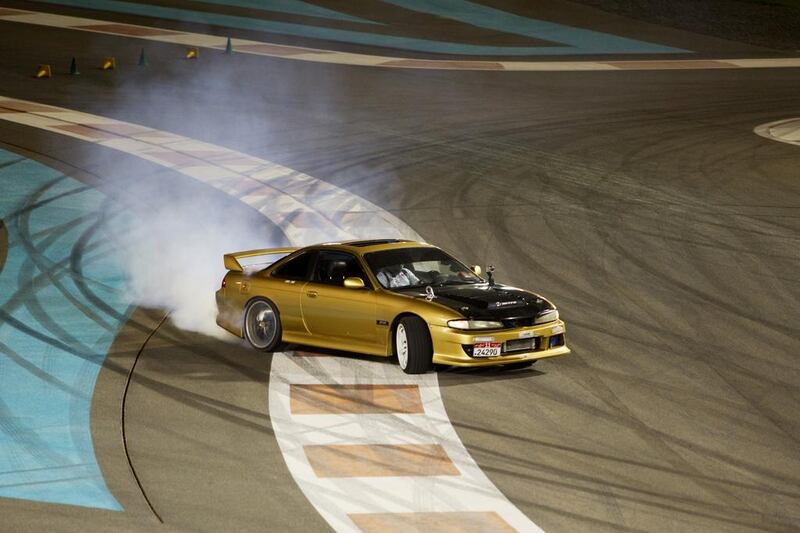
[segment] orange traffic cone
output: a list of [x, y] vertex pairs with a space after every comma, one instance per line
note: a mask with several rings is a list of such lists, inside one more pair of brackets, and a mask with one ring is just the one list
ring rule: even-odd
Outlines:
[[36, 78], [51, 78], [51, 69], [50, 65], [42, 64], [44, 65], [39, 65], [37, 71], [35, 75]]

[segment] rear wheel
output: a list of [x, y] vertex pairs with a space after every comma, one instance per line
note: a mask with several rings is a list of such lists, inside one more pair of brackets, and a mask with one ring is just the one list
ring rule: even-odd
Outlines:
[[395, 328], [394, 343], [394, 353], [402, 370], [409, 374], [419, 374], [427, 372], [431, 367], [433, 350], [428, 327], [425, 321], [419, 317], [410, 316], [401, 319]]
[[262, 351], [272, 351], [278, 346], [281, 341], [281, 326], [279, 316], [274, 304], [265, 299], [257, 299], [250, 302], [245, 310], [244, 321], [244, 335], [246, 340], [255, 348]]

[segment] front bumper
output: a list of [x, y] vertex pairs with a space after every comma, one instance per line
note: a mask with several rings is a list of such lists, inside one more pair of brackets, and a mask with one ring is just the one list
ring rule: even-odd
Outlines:
[[[545, 324], [511, 329], [479, 331], [462, 331], [443, 326], [430, 326], [434, 354], [433, 363], [457, 366], [486, 366], [508, 364], [535, 360], [569, 354], [570, 350], [566, 344], [566, 328], [563, 321], [559, 320]], [[468, 352], [471, 346], [478, 342], [489, 340], [493, 342], [501, 342], [505, 350], [507, 341], [518, 341], [522, 339], [535, 339], [535, 344], [529, 349], [505, 352], [498, 357], [471, 357]]]

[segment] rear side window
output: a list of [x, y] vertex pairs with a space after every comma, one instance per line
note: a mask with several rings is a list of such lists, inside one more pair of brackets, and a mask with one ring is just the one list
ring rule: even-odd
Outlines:
[[307, 252], [291, 259], [279, 267], [272, 273], [272, 277], [291, 280], [300, 280], [304, 281], [309, 279], [310, 270], [313, 262], [314, 252]]
[[329, 285], [342, 286], [345, 278], [350, 277], [360, 277], [364, 282], [366, 287], [371, 287], [369, 280], [366, 276], [357, 259], [352, 255], [344, 252], [326, 251], [320, 251], [312, 281]]

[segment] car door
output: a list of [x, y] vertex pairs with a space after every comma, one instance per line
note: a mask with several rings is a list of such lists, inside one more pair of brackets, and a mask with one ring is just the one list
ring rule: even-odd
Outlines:
[[[376, 324], [375, 320], [376, 294], [356, 257], [348, 252], [322, 250], [318, 252], [317, 260], [311, 279], [302, 289], [301, 307], [305, 325], [313, 337], [327, 338], [341, 342], [351, 342], [361, 344], [374, 345], [377, 340]], [[346, 277], [360, 277], [365, 283], [365, 287], [357, 289], [345, 288], [343, 282]]]
[[275, 303], [279, 310], [282, 327], [285, 333], [292, 333], [304, 335], [308, 334], [302, 318], [301, 304], [302, 290], [309, 279], [314, 265], [315, 251], [308, 251], [290, 259], [273, 270], [268, 280], [269, 286], [264, 292]]

